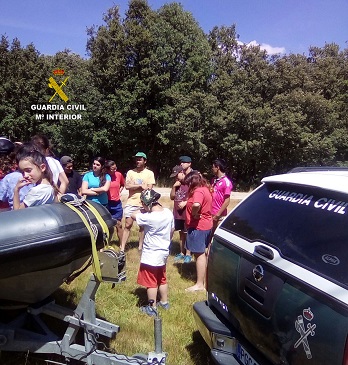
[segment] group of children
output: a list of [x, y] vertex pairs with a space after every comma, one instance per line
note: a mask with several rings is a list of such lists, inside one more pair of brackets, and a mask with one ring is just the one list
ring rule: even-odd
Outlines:
[[[54, 202], [57, 199], [58, 187], [54, 184], [52, 171], [46, 159], [45, 155], [40, 152], [38, 148], [35, 148], [34, 144], [25, 144], [17, 146], [9, 140], [2, 137], [0, 141], [1, 150], [0, 153], [2, 164], [1, 168], [2, 174], [0, 189], [0, 197], [3, 209], [9, 207], [15, 210]], [[8, 171], [5, 170], [10, 167]]]
[[[213, 234], [219, 223], [227, 214], [227, 210], [233, 185], [226, 175], [226, 165], [224, 160], [218, 159], [213, 162], [212, 169], [214, 179], [210, 186], [198, 171], [192, 170], [185, 174], [185, 162], [174, 167], [171, 176], [176, 178], [170, 193], [170, 197], [174, 202], [173, 212], [166, 208], [162, 207], [158, 200], [160, 195], [151, 189], [142, 191], [140, 198], [143, 206], [143, 212], [139, 211], [132, 214], [132, 217], [140, 227], [144, 227], [145, 234], [137, 283], [146, 287], [149, 304], [140, 308], [142, 311], [150, 316], [156, 316], [158, 307], [169, 309], [168, 294], [168, 286], [166, 278], [166, 263], [169, 253], [169, 248], [174, 230], [179, 231], [181, 251], [175, 258], [175, 262], [182, 258], [185, 264], [191, 261], [191, 250], [196, 259], [197, 277], [197, 283], [185, 291], [191, 292], [204, 290], [205, 270], [209, 244]], [[161, 299], [156, 303], [157, 295]]]
[[[16, 210], [55, 202], [59, 193], [57, 184], [59, 177], [59, 170], [55, 181], [48, 159], [38, 145], [31, 143], [16, 145], [6, 138], [0, 137], [0, 200], [2, 204], [0, 209], [5, 210], [11, 209]], [[148, 298], [156, 303], [157, 287], [162, 300], [157, 304], [168, 310], [168, 285], [166, 281], [165, 265], [169, 252], [169, 246], [174, 229], [173, 216], [170, 210], [161, 206], [158, 202], [160, 195], [152, 190], [144, 190], [141, 195], [141, 200], [143, 204], [143, 209], [133, 213], [132, 218], [140, 227], [144, 227], [145, 236], [138, 278], [138, 283], [148, 288]], [[107, 205], [108, 199], [105, 191], [110, 183], [110, 176], [105, 174], [106, 184], [99, 181], [102, 177], [100, 171], [104, 161], [94, 160], [92, 171], [85, 175], [82, 185], [82, 192], [89, 198], [95, 197], [100, 204]], [[156, 315], [156, 304], [152, 306], [144, 306], [140, 309], [148, 315]], [[66, 186], [64, 179], [62, 184]]]
[[[162, 206], [159, 202], [160, 195], [152, 189], [146, 189], [141, 192], [140, 198], [142, 205], [142, 209], [132, 212], [131, 217], [144, 231], [144, 240], [142, 249], [140, 266], [138, 274], [137, 283], [147, 288], [147, 295], [149, 304], [141, 307], [141, 311], [150, 316], [157, 316], [157, 306], [169, 310], [168, 293], [168, 285], [166, 277], [166, 264], [169, 253], [169, 247], [175, 229], [180, 232], [181, 252], [178, 257], [183, 258], [185, 263], [191, 262], [191, 255], [187, 245], [185, 253], [186, 230], [186, 207], [189, 191], [189, 185], [185, 183], [186, 174], [182, 165], [175, 166], [171, 176], [176, 178], [170, 196], [174, 201], [174, 212]], [[55, 202], [60, 191], [57, 185], [60, 175], [59, 170], [53, 172], [51, 166], [55, 169], [55, 161], [49, 163], [44, 148], [39, 148], [33, 142], [17, 146], [7, 139], [0, 137], [0, 176], [1, 183], [0, 188], [0, 201], [10, 204], [14, 210]], [[106, 195], [102, 187], [110, 183], [106, 178], [106, 183], [101, 187], [91, 187], [86, 173], [81, 191], [89, 197], [99, 197]], [[9, 166], [4, 163], [4, 156], [8, 156], [15, 153], [16, 159], [11, 172], [4, 174], [4, 166]], [[226, 214], [226, 200], [218, 194], [222, 208], [215, 215], [211, 215], [212, 220], [217, 217], [216, 222]], [[60, 185], [66, 188], [67, 184], [65, 180], [61, 178]], [[199, 210], [195, 213], [198, 220], [202, 216]], [[93, 166], [92, 175], [98, 169]], [[217, 183], [221, 179], [217, 175]], [[107, 204], [107, 198], [102, 203]], [[101, 161], [94, 161], [96, 165]], [[197, 261], [200, 256], [195, 256]], [[158, 302], [157, 297], [161, 298]]]

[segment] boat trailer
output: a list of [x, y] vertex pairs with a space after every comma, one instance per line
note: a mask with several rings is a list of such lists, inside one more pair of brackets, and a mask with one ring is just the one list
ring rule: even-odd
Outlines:
[[[165, 364], [167, 354], [162, 351], [162, 325], [161, 318], [155, 316], [154, 323], [155, 350], [147, 354], [136, 354], [129, 357], [125, 355], [108, 352], [99, 349], [104, 343], [99, 340], [99, 335], [111, 339], [121, 330], [119, 326], [103, 320], [96, 318], [95, 301], [95, 296], [101, 282], [92, 273], [84, 293], [75, 310], [58, 305], [54, 301], [32, 305], [26, 308], [26, 310], [9, 323], [0, 323], [0, 351], [28, 352], [38, 354], [56, 354], [62, 356], [68, 364], [71, 360], [78, 361], [90, 365], [118, 365], [137, 364], [141, 365], [154, 364]], [[118, 283], [125, 280], [125, 272], [118, 273], [118, 257], [111, 257], [106, 253], [100, 251], [98, 255], [102, 265], [103, 281]], [[48, 325], [41, 319], [41, 314], [61, 320], [67, 323], [67, 327], [63, 336], [59, 337], [49, 329]], [[76, 342], [77, 333], [83, 331], [82, 345]]]

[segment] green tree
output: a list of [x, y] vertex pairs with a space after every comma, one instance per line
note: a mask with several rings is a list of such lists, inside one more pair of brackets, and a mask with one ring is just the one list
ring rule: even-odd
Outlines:
[[[110, 9], [106, 25], [94, 30], [89, 41], [93, 74], [97, 77], [100, 73], [99, 67], [103, 63], [102, 73], [110, 75], [107, 84], [113, 87], [98, 87], [101, 92], [106, 91], [107, 109], [105, 115], [111, 133], [115, 139], [112, 154], [123, 161], [128, 161], [129, 157], [138, 149], [145, 150], [148, 154], [156, 171], [160, 172], [164, 169], [168, 169], [177, 158], [178, 151], [185, 146], [178, 130], [171, 127], [186, 113], [187, 104], [184, 100], [194, 100], [197, 92], [204, 92], [210, 75], [210, 51], [205, 35], [191, 15], [183, 10], [181, 5], [175, 3], [164, 6], [156, 12], [152, 11], [145, 0], [132, 0], [125, 18], [121, 23], [117, 9]], [[108, 65], [117, 65], [118, 71], [111, 75], [113, 68]], [[194, 138], [200, 138], [200, 145], [204, 142], [198, 132]], [[103, 54], [100, 50], [100, 44], [106, 47]], [[119, 41], [116, 45], [113, 41], [116, 37]], [[188, 151], [194, 153], [195, 149]]]
[[[106, 155], [111, 147], [109, 135], [107, 127], [104, 123], [104, 116], [105, 104], [103, 96], [94, 84], [94, 79], [89, 67], [89, 60], [82, 59], [79, 55], [72, 53], [67, 49], [52, 56], [46, 56], [45, 60], [49, 71], [45, 76], [48, 84], [48, 77], [52, 75], [52, 71], [58, 69], [64, 70], [65, 74], [59, 79], [55, 76], [58, 82], [60, 82], [68, 77], [66, 84], [63, 89], [69, 99], [66, 103], [59, 98], [54, 99], [51, 104], [61, 105], [64, 109], [57, 112], [52, 111], [44, 114], [63, 114], [71, 117], [68, 119], [57, 119], [53, 120], [45, 119], [36, 127], [36, 133], [45, 133], [54, 143], [54, 150], [60, 155], [67, 154], [73, 156], [77, 163], [87, 163], [93, 155], [99, 154]], [[53, 91], [46, 85], [44, 99], [47, 105], [52, 95]], [[77, 108], [72, 110], [68, 110], [68, 106]], [[74, 119], [73, 115], [77, 116], [78, 119]]]
[[276, 93], [274, 82], [274, 69], [267, 54], [258, 47], [249, 47], [238, 44], [235, 26], [219, 28], [215, 27], [209, 35], [209, 41], [213, 51], [213, 57], [214, 70], [212, 80], [210, 84], [210, 91], [219, 103], [216, 112], [212, 117], [211, 127], [207, 132], [209, 149], [214, 152], [215, 157], [222, 157], [227, 160], [234, 177], [242, 184], [255, 184], [269, 162], [270, 156], [265, 150], [265, 125], [271, 112], [267, 104]]
[[35, 116], [32, 115], [31, 105], [36, 104], [44, 93], [46, 84], [44, 76], [46, 68], [43, 55], [42, 57], [32, 44], [22, 48], [18, 39], [14, 39], [10, 45], [6, 37], [3, 36], [0, 44], [0, 57], [1, 61], [0, 72], [0, 92], [3, 99], [0, 108], [0, 129], [2, 134], [6, 135], [14, 140], [27, 140], [31, 134], [35, 131]]

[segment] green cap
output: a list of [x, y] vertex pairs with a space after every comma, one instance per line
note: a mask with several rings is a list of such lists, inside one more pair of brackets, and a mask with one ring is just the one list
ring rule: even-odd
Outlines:
[[133, 157], [144, 157], [142, 158], [147, 159], [147, 155], [143, 152], [137, 152], [135, 156]]

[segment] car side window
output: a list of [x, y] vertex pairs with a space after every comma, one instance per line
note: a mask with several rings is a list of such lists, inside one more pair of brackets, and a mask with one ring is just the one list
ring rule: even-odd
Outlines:
[[277, 249], [283, 257], [334, 281], [343, 286], [348, 287], [348, 274], [345, 268], [348, 264], [348, 257], [345, 246], [348, 242], [348, 195], [318, 188], [312, 188], [287, 184], [268, 184], [264, 185], [251, 195], [229, 215], [221, 225], [222, 228], [244, 238], [248, 241], [259, 241], [270, 245]]

